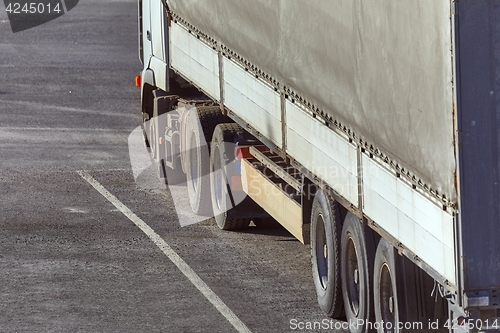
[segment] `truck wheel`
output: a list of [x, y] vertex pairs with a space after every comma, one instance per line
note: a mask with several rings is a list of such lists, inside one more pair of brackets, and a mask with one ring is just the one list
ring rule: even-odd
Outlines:
[[241, 132], [241, 127], [236, 124], [219, 124], [214, 131], [211, 145], [210, 166], [210, 175], [212, 207], [216, 222], [218, 227], [223, 230], [234, 230], [246, 228], [249, 225], [251, 218], [243, 218], [238, 216], [239, 214], [233, 208], [246, 196], [243, 191], [235, 191], [231, 189], [230, 181], [232, 177], [241, 174], [237, 165], [240, 161], [235, 161], [234, 156], [235, 141], [238, 131]]
[[154, 88], [149, 85], [145, 84], [143, 89], [144, 89], [142, 98], [141, 102], [142, 114], [142, 126], [144, 141], [146, 148], [150, 148], [150, 122], [153, 117], [153, 92]]
[[150, 153], [157, 172], [158, 177], [167, 182], [167, 172], [169, 173], [172, 179], [175, 178], [172, 170], [165, 165], [166, 154], [167, 154], [165, 137], [167, 130], [167, 121], [168, 113], [173, 110], [179, 97], [175, 95], [166, 96], [168, 95], [163, 95], [154, 99], [153, 106], [153, 118], [149, 121], [150, 129]]
[[395, 250], [390, 243], [381, 238], [376, 251], [374, 266], [374, 298], [375, 320], [379, 323], [385, 323], [376, 330], [380, 333], [398, 333], [397, 323], [400, 323], [397, 283], [397, 278]]
[[343, 299], [345, 306], [345, 312], [346, 318], [349, 323], [364, 323], [360, 325], [349, 326], [352, 333], [363, 333], [368, 332], [366, 324], [373, 321], [373, 311], [371, 299], [371, 283], [370, 279], [373, 268], [373, 256], [372, 254], [374, 250], [373, 241], [370, 237], [366, 237], [363, 226], [354, 214], [348, 212], [345, 218], [342, 230], [341, 243], [341, 275]]
[[339, 270], [340, 262], [340, 250], [339, 246], [340, 226], [340, 216], [337, 202], [329, 199], [322, 189], [316, 193], [312, 206], [311, 221], [311, 235], [310, 239], [311, 245], [312, 272], [319, 305], [322, 310], [329, 316], [333, 318], [338, 318], [343, 315], [344, 309], [341, 292], [341, 286]]
[[194, 213], [198, 215], [207, 216], [212, 215], [212, 205], [211, 201], [209, 171], [210, 173], [210, 148], [207, 143], [211, 142], [211, 138], [216, 125], [222, 122], [231, 122], [228, 118], [221, 113], [219, 107], [198, 107], [191, 110], [188, 115], [185, 136], [185, 144], [186, 153], [185, 168], [188, 194], [191, 207]]
[[150, 117], [148, 113], [142, 113], [142, 130], [143, 134], [144, 142], [146, 148], [150, 148], [149, 139], [149, 121]]
[[151, 158], [155, 161], [159, 160], [158, 159], [158, 142], [159, 126], [158, 122], [159, 122], [158, 116], [153, 115], [152, 120], [151, 118], [148, 124], [149, 124], [149, 143]]

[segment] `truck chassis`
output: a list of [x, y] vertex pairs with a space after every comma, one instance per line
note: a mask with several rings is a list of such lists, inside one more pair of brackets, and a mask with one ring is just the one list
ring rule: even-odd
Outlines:
[[[461, 270], [459, 217], [457, 205], [435, 191], [376, 147], [343, 124], [327, 115], [289, 86], [283, 84], [229, 48], [219, 43], [176, 14], [164, 9], [161, 1], [139, 0], [140, 54], [144, 67], [141, 77], [142, 99], [145, 139], [163, 176], [174, 182], [186, 175], [191, 207], [199, 215], [214, 215], [218, 226], [226, 231], [245, 228], [251, 220], [263, 226], [274, 218], [302, 243], [311, 245], [312, 270], [320, 307], [329, 316], [359, 322], [354, 332], [366, 332], [374, 328], [372, 323], [391, 323], [376, 328], [378, 332], [408, 331], [407, 323], [424, 323], [419, 331], [430, 331], [429, 323], [439, 322], [439, 330], [454, 332], [499, 331], [495, 323], [500, 306], [496, 289], [474, 294], [464, 292]], [[150, 20], [143, 19], [146, 12], [151, 12]]]

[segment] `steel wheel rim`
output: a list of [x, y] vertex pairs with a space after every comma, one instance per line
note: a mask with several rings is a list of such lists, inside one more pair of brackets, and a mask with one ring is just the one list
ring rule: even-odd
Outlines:
[[347, 288], [347, 292], [349, 300], [349, 303], [352, 313], [357, 317], [359, 313], [360, 305], [360, 278], [358, 259], [356, 248], [353, 239], [349, 236], [347, 242], [347, 246], [345, 252], [346, 272], [345, 272]]
[[151, 155], [154, 157], [156, 157], [156, 138], [157, 134], [156, 133], [156, 129], [154, 125], [154, 119], [151, 119], [149, 122], [150, 136], [149, 141], [150, 139], [150, 145]]
[[190, 145], [189, 160], [190, 170], [190, 174], [191, 180], [192, 188], [196, 193], [198, 190], [198, 177], [199, 179], [198, 171], [199, 167], [198, 164], [196, 142], [196, 136], [194, 132], [193, 132], [191, 136]]
[[316, 262], [319, 279], [322, 289], [326, 290], [328, 285], [328, 247], [325, 227], [324, 220], [322, 214], [319, 214], [316, 221]]
[[[380, 288], [379, 292], [380, 298], [379, 297], [380, 303], [381, 319], [385, 324], [384, 331], [388, 332], [392, 332], [395, 326], [395, 315], [396, 307], [394, 295], [393, 290], [393, 284], [390, 267], [385, 262], [381, 268], [380, 275]], [[389, 322], [392, 325], [388, 325]]]
[[220, 147], [216, 146], [213, 152], [214, 160], [214, 187], [215, 201], [218, 209], [221, 210], [222, 205], [222, 201], [223, 189], [224, 185], [223, 174], [221, 164], [219, 153], [219, 148]]

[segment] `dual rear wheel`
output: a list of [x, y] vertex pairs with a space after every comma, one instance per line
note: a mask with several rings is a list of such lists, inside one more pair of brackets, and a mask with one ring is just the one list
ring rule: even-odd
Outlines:
[[184, 157], [188, 195], [191, 207], [193, 212], [198, 215], [210, 217], [213, 213], [211, 200], [210, 177], [210, 162], [212, 134], [219, 123], [229, 122], [230, 120], [220, 112], [220, 108], [215, 106], [197, 107], [190, 110], [186, 121]]
[[189, 112], [186, 124], [185, 151], [185, 166], [188, 194], [192, 210], [195, 214], [208, 217], [214, 216], [217, 226], [223, 230], [236, 230], [248, 227], [252, 219], [256, 226], [271, 226], [273, 220], [257, 205], [246, 194], [238, 185], [241, 173], [241, 161], [235, 160], [235, 149], [237, 145], [254, 144], [258, 141], [244, 130], [237, 124], [231, 122], [231, 119], [223, 115], [218, 107], [200, 107]]
[[217, 226], [223, 230], [234, 230], [246, 228], [251, 223], [251, 218], [246, 217], [239, 213], [236, 207], [245, 200], [246, 195], [243, 191], [232, 186], [232, 180], [240, 175], [240, 161], [234, 160], [235, 142], [239, 137], [243, 138], [244, 132], [238, 124], [231, 123], [229, 124], [221, 124], [216, 127], [212, 139], [210, 161], [210, 183], [212, 208]]

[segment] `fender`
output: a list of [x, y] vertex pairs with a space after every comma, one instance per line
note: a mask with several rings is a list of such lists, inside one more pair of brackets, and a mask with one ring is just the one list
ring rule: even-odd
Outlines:
[[152, 86], [152, 87], [156, 87], [155, 78], [154, 72], [149, 68], [142, 70], [141, 77], [142, 86], [143, 88], [144, 84], [148, 84]]
[[156, 85], [154, 73], [151, 69], [147, 68], [142, 71], [141, 76], [141, 82], [142, 112], [147, 112], [151, 118], [152, 116], [152, 107], [153, 107], [151, 98], [148, 99], [147, 95], [151, 93], [156, 87]]

